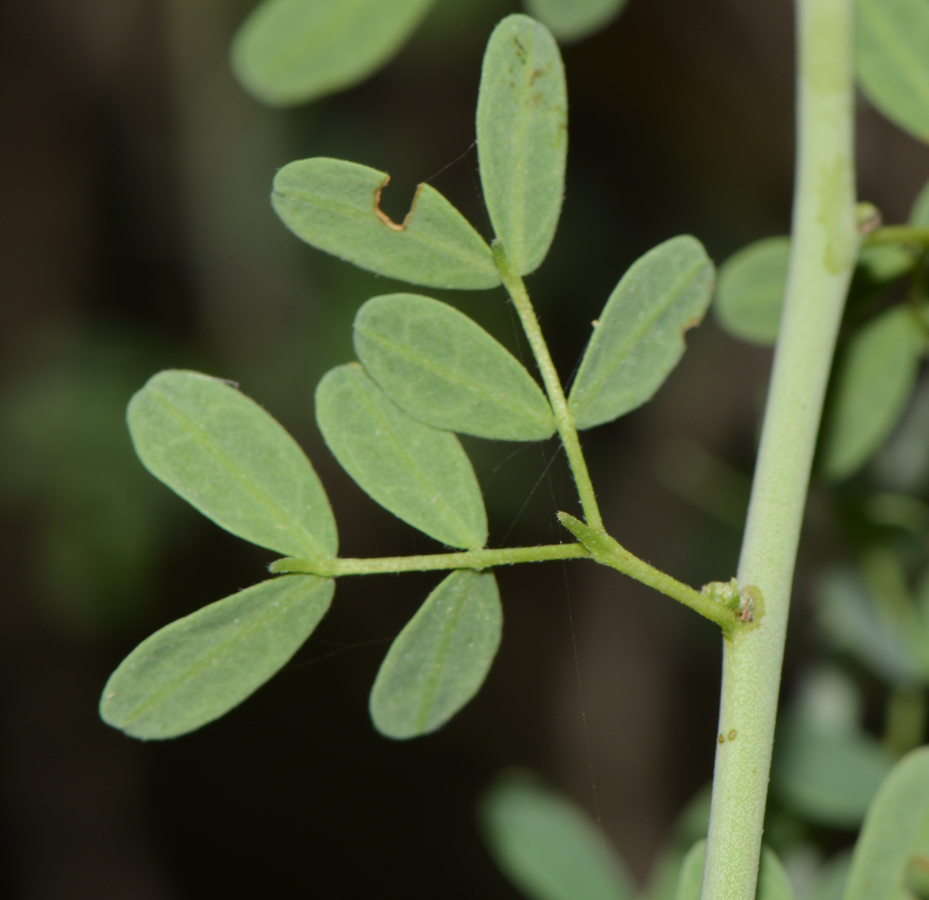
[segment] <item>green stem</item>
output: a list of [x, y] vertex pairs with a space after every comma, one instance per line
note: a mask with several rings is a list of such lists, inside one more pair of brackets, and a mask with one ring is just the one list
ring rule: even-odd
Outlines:
[[797, 0], [798, 40], [798, 164], [788, 282], [738, 575], [738, 583], [757, 585], [764, 595], [765, 615], [758, 628], [737, 642], [724, 642], [720, 718], [703, 897], [713, 900], [754, 900], [792, 578], [811, 465], [836, 336], [859, 243], [855, 220], [853, 161], [853, 0]]
[[649, 586], [687, 606], [720, 626], [727, 638], [732, 639], [743, 630], [750, 628], [763, 611], [759, 609], [757, 618], [741, 620], [737, 610], [724, 605], [710, 595], [700, 592], [659, 570], [627, 551], [606, 533], [591, 528], [567, 513], [559, 512], [558, 519], [585, 546], [593, 560], [623, 573]]
[[929, 228], [912, 226], [885, 226], [877, 229], [866, 236], [863, 242], [865, 245], [896, 244], [912, 244], [924, 247], [929, 247]]
[[582, 558], [587, 558], [591, 555], [581, 543], [524, 547], [399, 557], [388, 557], [361, 559], [344, 558], [324, 559], [306, 559], [288, 558], [276, 560], [268, 568], [274, 574], [303, 573], [326, 577], [462, 569], [480, 570], [496, 566], [530, 562]]
[[494, 261], [519, 316], [540, 372], [553, 412], [555, 423], [574, 477], [587, 524], [592, 528], [603, 532], [603, 524], [593, 487], [581, 448], [579, 439], [557, 371], [552, 360], [533, 307], [522, 279], [506, 255], [504, 247], [498, 239], [493, 244]]

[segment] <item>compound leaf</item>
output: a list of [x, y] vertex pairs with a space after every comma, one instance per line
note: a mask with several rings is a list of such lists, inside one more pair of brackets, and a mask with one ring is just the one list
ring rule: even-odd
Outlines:
[[912, 207], [909, 219], [909, 224], [918, 227], [929, 228], [929, 181], [921, 190]]
[[272, 205], [286, 226], [299, 238], [317, 248], [380, 275], [430, 287], [466, 289], [491, 288], [501, 283], [488, 245], [448, 200], [428, 184], [420, 184], [409, 213], [401, 224], [394, 223], [379, 208], [380, 193], [390, 179], [385, 173], [351, 162], [321, 157], [291, 162], [279, 171], [273, 181]]
[[165, 739], [188, 733], [216, 719], [238, 705], [282, 668], [310, 635], [328, 609], [334, 592], [334, 581], [307, 575], [288, 575], [268, 580], [207, 606], [157, 631], [130, 653], [108, 680], [101, 699], [100, 713], [104, 721], [134, 737], [145, 739]]
[[852, 829], [859, 826], [874, 796], [893, 764], [893, 758], [876, 740], [857, 730], [846, 733], [825, 729], [796, 717], [779, 730], [775, 758], [774, 783], [781, 798], [803, 817], [816, 824], [836, 828]]
[[500, 644], [502, 627], [502, 613], [496, 580], [492, 572], [480, 573], [463, 570], [451, 573], [431, 593], [419, 610], [394, 641], [380, 668], [370, 696], [370, 713], [375, 726], [383, 735], [396, 739], [405, 739], [430, 733], [441, 727], [471, 700], [485, 680]]
[[628, 0], [526, 0], [526, 7], [530, 14], [545, 24], [560, 41], [578, 40], [606, 26], [624, 7]]
[[239, 29], [232, 44], [231, 55], [233, 70], [242, 86], [257, 99], [274, 106], [285, 106], [305, 102], [354, 85], [370, 75], [396, 53], [433, 4], [434, 0], [266, 0], [255, 8]]
[[214, 522], [239, 537], [289, 556], [334, 557], [337, 551], [336, 527], [328, 500], [316, 474], [300, 447], [268, 413], [225, 381], [190, 371], [168, 370], [155, 375], [132, 399], [128, 408], [128, 424], [136, 452], [149, 471]]
[[503, 777], [482, 798], [479, 812], [485, 840], [498, 866], [524, 895], [532, 900], [633, 900], [636, 892], [624, 867], [601, 832], [585, 813], [569, 800], [542, 786], [526, 773], [514, 772]]
[[477, 109], [477, 140], [481, 181], [488, 212], [496, 234], [502, 242], [511, 262], [522, 275], [533, 271], [541, 264], [553, 239], [562, 204], [567, 146], [567, 100], [564, 70], [556, 42], [544, 26], [526, 16], [516, 14], [502, 20], [491, 35], [484, 58]]
[[744, 340], [764, 345], [773, 345], [777, 337], [783, 300], [786, 287], [790, 242], [789, 237], [772, 237], [755, 242], [734, 254], [720, 268], [713, 310], [721, 326], [729, 333]]
[[864, 92], [874, 105], [893, 122], [919, 139], [929, 142], [929, 2], [925, 0], [857, 0], [857, 44], [856, 65], [858, 78]]
[[354, 322], [354, 347], [366, 370], [392, 400], [417, 419], [433, 427], [492, 439], [532, 441], [546, 439], [555, 432], [551, 409], [541, 390], [523, 366], [501, 345], [471, 319], [447, 304], [419, 295], [395, 294], [372, 298], [361, 307]]
[[882, 785], [868, 812], [854, 852], [843, 900], [903, 900], [914, 895], [906, 891], [905, 884], [909, 869], [929, 860], [929, 747], [921, 747], [904, 756], [894, 767]]
[[333, 368], [319, 383], [316, 393], [316, 418], [325, 441], [341, 465], [366, 493], [396, 516], [448, 546], [468, 549], [484, 547], [487, 537], [487, 521], [481, 492], [469, 460], [455, 435], [420, 423], [394, 404], [356, 363]]
[[701, 243], [691, 236], [679, 236], [655, 247], [634, 263], [622, 278], [610, 297], [590, 339], [569, 398], [569, 406], [578, 428], [589, 428], [617, 418], [649, 400], [677, 364], [685, 349], [684, 332], [701, 321], [711, 299], [714, 269]]
[[922, 349], [922, 341], [917, 324], [908, 308], [896, 307], [873, 319], [852, 338], [838, 360], [833, 389], [833, 403], [824, 423], [821, 469], [827, 478], [838, 480], [852, 475], [880, 448], [899, 419], [913, 390]]

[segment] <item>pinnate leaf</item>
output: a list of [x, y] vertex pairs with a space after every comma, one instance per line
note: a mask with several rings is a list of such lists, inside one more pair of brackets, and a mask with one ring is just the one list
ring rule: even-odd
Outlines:
[[505, 776], [485, 794], [481, 802], [480, 815], [485, 839], [498, 866], [529, 900], [633, 900], [636, 894], [625, 868], [598, 828], [582, 810], [565, 798], [539, 784], [526, 773], [514, 772]]
[[322, 157], [292, 162], [281, 169], [273, 180], [272, 204], [279, 217], [294, 234], [312, 246], [380, 275], [435, 288], [479, 289], [497, 286], [500, 282], [488, 245], [449, 201], [428, 184], [420, 184], [408, 216], [398, 225], [379, 210], [380, 193], [389, 180], [388, 174], [354, 163]]
[[497, 237], [501, 240], [510, 260], [521, 275], [532, 272], [541, 264], [553, 239], [562, 204], [567, 146], [567, 97], [563, 65], [555, 40], [544, 26], [526, 16], [516, 14], [502, 20], [492, 34], [484, 57], [477, 110], [477, 140], [481, 180], [487, 209]]
[[872, 103], [893, 122], [917, 138], [929, 143], [929, 0], [857, 0], [857, 42], [856, 69], [862, 89]]
[[701, 243], [691, 236], [679, 236], [653, 248], [630, 267], [610, 296], [589, 342], [569, 397], [569, 407], [579, 428], [589, 428], [617, 418], [650, 399], [677, 364], [685, 349], [684, 332], [701, 321], [711, 299], [714, 269]]
[[420, 423], [394, 404], [357, 363], [336, 367], [324, 376], [316, 390], [316, 418], [325, 441], [341, 465], [363, 490], [393, 514], [444, 544], [465, 549], [477, 549], [486, 545], [487, 523], [482, 495], [468, 457], [454, 435]]
[[552, 412], [542, 392], [525, 368], [501, 345], [472, 320], [449, 305], [413, 294], [395, 294], [372, 298], [361, 307], [354, 322], [354, 348], [365, 369], [392, 400], [417, 419], [434, 427], [493, 439], [530, 441], [544, 439], [555, 433]]
[[272, 105], [283, 106], [306, 102], [358, 83], [388, 61], [406, 40], [435, 0], [263, 0], [239, 28], [232, 46], [232, 67], [242, 86], [259, 100]]
[[526, 8], [531, 15], [545, 24], [560, 41], [578, 40], [606, 26], [621, 10], [628, 0], [526, 0]]
[[502, 628], [502, 613], [496, 580], [492, 572], [480, 573], [463, 570], [451, 573], [430, 594], [420, 609], [394, 641], [378, 672], [370, 697], [370, 710], [373, 722], [382, 735], [396, 739], [406, 739], [430, 733], [441, 727], [471, 700], [483, 684], [499, 647]]
[[288, 575], [268, 580], [207, 606], [163, 628], [142, 642], [118, 667], [105, 686], [99, 710], [104, 721], [134, 737], [145, 739], [165, 739], [188, 733], [216, 719], [238, 705], [282, 668], [310, 635], [328, 609], [334, 592], [334, 582], [309, 575]]
[[225, 381], [193, 372], [168, 369], [152, 377], [128, 404], [128, 424], [137, 454], [148, 470], [214, 522], [239, 537], [289, 556], [332, 557], [338, 552], [336, 527], [327, 497], [312, 466], [298, 445], [268, 413]]
[[787, 277], [790, 242], [789, 237], [772, 237], [755, 242], [734, 254], [720, 268], [714, 306], [716, 316], [721, 326], [732, 335], [747, 341], [764, 345], [773, 345], [777, 337]]
[[827, 478], [838, 480], [852, 475], [880, 448], [899, 419], [913, 390], [922, 349], [922, 341], [917, 324], [908, 309], [897, 307], [879, 315], [854, 335], [838, 358], [833, 389], [832, 406], [825, 419], [822, 441], [822, 471]]
[[868, 812], [854, 852], [843, 900], [900, 900], [912, 896], [905, 888], [908, 869], [921, 860], [924, 867], [929, 858], [929, 747], [921, 747], [909, 753], [898, 762], [883, 783]]

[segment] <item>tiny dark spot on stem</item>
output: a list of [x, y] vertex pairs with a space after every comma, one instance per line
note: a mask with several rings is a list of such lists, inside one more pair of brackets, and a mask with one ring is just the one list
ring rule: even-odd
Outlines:
[[718, 743], [721, 745], [725, 743], [725, 737], [721, 732], [718, 736]]
[[733, 741], [737, 738], [737, 733], [735, 729], [733, 729], [728, 732], [727, 738], [729, 741]]

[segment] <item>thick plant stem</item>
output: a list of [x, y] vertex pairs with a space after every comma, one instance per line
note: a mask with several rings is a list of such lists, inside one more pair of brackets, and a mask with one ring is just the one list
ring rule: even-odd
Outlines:
[[493, 242], [494, 261], [519, 316], [540, 372], [551, 405], [556, 426], [572, 471], [587, 524], [596, 531], [603, 531], [603, 524], [593, 487], [581, 448], [577, 431], [556, 369], [541, 331], [538, 320], [522, 279], [506, 255], [505, 249], [499, 239]]
[[788, 284], [738, 574], [739, 585], [755, 584], [764, 595], [765, 613], [759, 627], [735, 642], [724, 642], [723, 682], [707, 856], [702, 895], [705, 900], [754, 900], [792, 578], [811, 465], [836, 336], [859, 242], [855, 219], [853, 160], [853, 0], [797, 0], [798, 52], [798, 155]]

